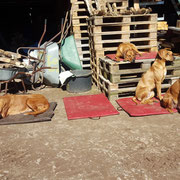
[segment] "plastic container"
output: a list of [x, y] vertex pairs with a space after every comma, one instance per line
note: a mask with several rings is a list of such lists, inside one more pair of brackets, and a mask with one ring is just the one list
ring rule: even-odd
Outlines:
[[72, 35], [68, 37], [63, 40], [62, 43], [60, 53], [61, 51], [60, 55], [61, 53], [61, 59], [64, 64], [72, 70], [82, 70], [82, 67], [79, 56], [76, 45], [75, 38], [74, 40], [74, 35]]
[[68, 82], [66, 86], [66, 89], [68, 92], [75, 93], [85, 92], [91, 90], [92, 84], [92, 78], [91, 74], [92, 74], [91, 70], [72, 70], [71, 72], [75, 75], [71, 77]]

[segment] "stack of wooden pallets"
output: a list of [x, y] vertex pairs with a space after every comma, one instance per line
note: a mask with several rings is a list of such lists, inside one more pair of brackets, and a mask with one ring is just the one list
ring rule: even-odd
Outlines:
[[[115, 54], [117, 49], [118, 45], [123, 42], [129, 42], [135, 44], [137, 48], [141, 51], [150, 52], [157, 52], [158, 48], [157, 39], [157, 14], [142, 14], [124, 15], [120, 14], [115, 16], [89, 16], [86, 5], [84, 0], [71, 0], [72, 4], [72, 18], [73, 30], [74, 34], [77, 44], [78, 50], [82, 63], [89, 62], [83, 67], [89, 67], [92, 71], [92, 77], [94, 82], [107, 96], [111, 101], [115, 100], [122, 96], [134, 95], [135, 90], [138, 82], [144, 72], [150, 67], [153, 62], [155, 58], [144, 59], [138, 60], [134, 63], [124, 62], [123, 61], [119, 62], [114, 61], [106, 57], [106, 55], [111, 54]], [[163, 82], [162, 89], [165, 90], [172, 84], [174, 78], [176, 79], [180, 74], [180, 58], [178, 58], [173, 62], [167, 62], [167, 75], [165, 81]], [[128, 0], [108, 0], [106, 1], [120, 3], [117, 7], [120, 9], [127, 9], [128, 5]]]
[[72, 5], [71, 9], [72, 21], [72, 29], [75, 39], [80, 59], [83, 69], [90, 69], [90, 57], [89, 44], [88, 29], [88, 25], [86, 21], [86, 20], [89, 16], [86, 5], [84, 1], [85, 0], [71, 0]]
[[[137, 84], [139, 81], [143, 73], [147, 71], [155, 59], [148, 59], [136, 60], [135, 63], [123, 62], [124, 61], [117, 62], [112, 60], [108, 58], [100, 58], [100, 69], [99, 82], [99, 86], [102, 92], [104, 92], [111, 102], [121, 97], [126, 96], [130, 96], [134, 95]], [[162, 90], [167, 90], [167, 89], [174, 81], [180, 74], [180, 58], [177, 57], [174, 61], [175, 62], [167, 62], [167, 74], [165, 79], [162, 84]]]
[[110, 53], [116, 53], [117, 48], [119, 43], [126, 42], [130, 42], [136, 45], [139, 50], [148, 51], [157, 51], [157, 14], [147, 14], [145, 15], [132, 15], [106, 16], [94, 16], [89, 18], [88, 21], [89, 39], [90, 43], [91, 61], [91, 67], [93, 71], [93, 77], [94, 81], [98, 84], [99, 80], [99, 59]]

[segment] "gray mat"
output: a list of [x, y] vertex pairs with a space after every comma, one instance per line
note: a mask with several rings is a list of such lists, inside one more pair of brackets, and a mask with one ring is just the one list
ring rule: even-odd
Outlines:
[[51, 119], [54, 115], [54, 111], [57, 105], [57, 103], [55, 102], [51, 102], [50, 104], [50, 108], [45, 112], [36, 116], [30, 115], [26, 115], [22, 114], [14, 115], [9, 116], [2, 119], [0, 119], [0, 125], [6, 125], [15, 124], [32, 123], [38, 122], [51, 121]]

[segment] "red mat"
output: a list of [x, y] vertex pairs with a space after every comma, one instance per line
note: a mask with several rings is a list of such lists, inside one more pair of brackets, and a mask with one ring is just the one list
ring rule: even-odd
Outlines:
[[[136, 56], [136, 60], [140, 60], [151, 59], [155, 59], [157, 55], [157, 52], [151, 52], [149, 53], [144, 53], [140, 56], [138, 55]], [[107, 54], [106, 57], [111, 58], [109, 59], [117, 61], [116, 57], [114, 56], [117, 54]], [[123, 61], [125, 59], [121, 58], [120, 61]]]
[[71, 97], [67, 97], [63, 98], [64, 103], [68, 119], [69, 120], [85, 118], [92, 118], [106, 116], [119, 114], [119, 113], [109, 101], [106, 96], [102, 93], [103, 94], [91, 95], [79, 96]]
[[[132, 101], [132, 97], [128, 98], [124, 98], [116, 100], [119, 105], [120, 105], [123, 110], [127, 112], [130, 116], [141, 116], [156, 115], [165, 114], [169, 114], [169, 112], [164, 108], [160, 106], [160, 102], [155, 102], [152, 104], [140, 104], [136, 105], [136, 103]], [[175, 109], [172, 111], [177, 112], [177, 110]]]

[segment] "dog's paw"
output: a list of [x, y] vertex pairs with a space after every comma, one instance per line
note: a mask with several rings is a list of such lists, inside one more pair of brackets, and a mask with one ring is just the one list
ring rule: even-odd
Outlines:
[[172, 114], [174, 113], [172, 109], [168, 108], [166, 108], [167, 111]]
[[163, 98], [163, 96], [159, 96], [159, 97], [160, 102]]

